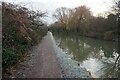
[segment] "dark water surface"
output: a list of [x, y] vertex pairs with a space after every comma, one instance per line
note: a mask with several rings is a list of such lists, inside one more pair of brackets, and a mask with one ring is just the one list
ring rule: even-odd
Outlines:
[[110, 77], [114, 78], [118, 77], [118, 71], [116, 67], [113, 67], [117, 56], [118, 56], [118, 47], [117, 42], [107, 41], [105, 41], [97, 39], [85, 37], [80, 36], [68, 35], [61, 35], [56, 34], [52, 35], [54, 36], [56, 43], [59, 47], [63, 49], [64, 52], [70, 56], [73, 60], [78, 61], [78, 66], [80, 66], [87, 69], [89, 71], [90, 71], [92, 76], [96, 78], [105, 77]]

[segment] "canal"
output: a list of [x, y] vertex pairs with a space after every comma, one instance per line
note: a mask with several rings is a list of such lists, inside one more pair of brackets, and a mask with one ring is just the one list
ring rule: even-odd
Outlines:
[[60, 47], [68, 56], [72, 56], [70, 58], [73, 60], [78, 62], [78, 66], [79, 66], [86, 69], [88, 71], [89, 71], [94, 78], [114, 78], [118, 77], [118, 69], [115, 65], [115, 61], [118, 55], [118, 47], [117, 42], [107, 41], [105, 41], [97, 39], [85, 37], [79, 36], [70, 35], [58, 34], [53, 34], [53, 36], [55, 39], [55, 41], [59, 48]]

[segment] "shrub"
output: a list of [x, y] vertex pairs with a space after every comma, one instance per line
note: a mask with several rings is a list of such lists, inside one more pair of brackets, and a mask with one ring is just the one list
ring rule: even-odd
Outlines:
[[3, 32], [2, 38], [3, 36], [2, 41], [2, 50], [3, 48], [2, 57], [2, 64], [3, 68], [2, 68], [3, 70], [10, 66], [12, 66], [16, 63], [17, 63], [19, 59], [20, 59], [22, 55], [26, 53], [31, 46], [36, 44], [39, 43], [43, 36], [47, 33], [47, 29], [39, 18], [44, 17], [42, 16], [46, 13], [31, 11], [26, 8], [19, 5], [12, 4], [4, 2], [2, 4], [2, 23], [3, 21], [2, 26], [2, 34]]

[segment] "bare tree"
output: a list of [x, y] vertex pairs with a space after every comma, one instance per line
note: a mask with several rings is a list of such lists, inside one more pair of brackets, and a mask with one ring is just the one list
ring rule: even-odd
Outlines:
[[55, 14], [53, 16], [57, 19], [60, 24], [63, 24], [61, 25], [66, 27], [68, 25], [68, 21], [71, 16], [72, 10], [64, 7], [60, 7], [62, 8], [57, 8]]

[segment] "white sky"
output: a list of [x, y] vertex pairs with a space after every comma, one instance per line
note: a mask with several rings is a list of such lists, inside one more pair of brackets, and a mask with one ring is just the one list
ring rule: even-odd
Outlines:
[[21, 3], [25, 3], [26, 5], [26, 7], [39, 10], [46, 11], [48, 12], [48, 18], [46, 18], [47, 23], [52, 23], [53, 21], [52, 14], [54, 13], [55, 9], [59, 7], [63, 7], [74, 8], [81, 5], [85, 5], [90, 8], [90, 9], [93, 13], [95, 15], [99, 14], [97, 13], [102, 13], [106, 11], [110, 10], [109, 4], [111, 6], [113, 0], [1, 0], [4, 1], [10, 2]]

